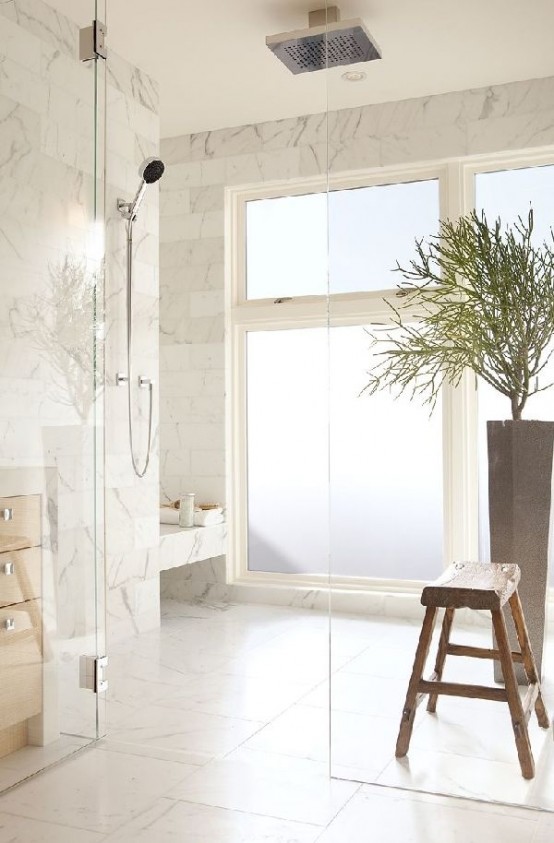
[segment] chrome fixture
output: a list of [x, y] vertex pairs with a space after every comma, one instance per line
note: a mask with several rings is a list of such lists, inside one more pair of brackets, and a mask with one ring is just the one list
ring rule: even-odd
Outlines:
[[4, 622], [4, 629], [9, 632], [10, 631], [14, 631], [15, 629], [15, 619], [13, 618], [7, 618]]
[[108, 688], [107, 672], [108, 664], [108, 656], [81, 656], [79, 666], [79, 686], [84, 689], [90, 690], [97, 694], [104, 693]]
[[79, 34], [79, 58], [81, 62], [91, 61], [100, 58], [107, 59], [106, 39], [107, 29], [105, 24], [98, 20], [94, 20], [91, 26], [80, 29]]
[[6, 562], [3, 567], [3, 573], [7, 576], [13, 575], [15, 573], [14, 564], [13, 562]]
[[266, 45], [285, 66], [294, 74], [298, 74], [381, 59], [381, 51], [362, 20], [358, 18], [340, 21], [340, 11], [336, 5], [309, 12], [309, 27], [304, 29], [266, 37]]
[[0, 511], [0, 518], [5, 521], [9, 521], [13, 520], [13, 509], [11, 508], [5, 508], [1, 510]]
[[137, 477], [141, 478], [145, 476], [150, 462], [153, 418], [153, 380], [142, 375], [138, 376], [138, 385], [140, 389], [147, 388], [149, 392], [149, 406], [147, 452], [144, 467], [140, 469], [134, 453], [132, 410], [132, 385], [133, 381], [132, 366], [132, 300], [133, 286], [132, 282], [133, 260], [133, 224], [136, 220], [138, 211], [146, 192], [147, 186], [156, 182], [162, 177], [165, 168], [163, 162], [158, 158], [152, 157], [145, 160], [139, 169], [139, 174], [141, 182], [133, 201], [127, 202], [121, 199], [117, 199], [117, 207], [120, 214], [127, 222], [127, 259], [126, 264], [127, 278], [126, 289], [127, 293], [126, 310], [127, 338], [127, 372], [117, 372], [115, 379], [116, 386], [127, 384], [128, 404], [128, 425], [131, 459], [134, 471]]

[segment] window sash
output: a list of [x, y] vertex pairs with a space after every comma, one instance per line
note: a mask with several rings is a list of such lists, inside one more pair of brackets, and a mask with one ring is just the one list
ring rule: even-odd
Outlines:
[[[554, 151], [550, 148], [536, 151], [476, 156], [469, 158], [433, 162], [422, 165], [390, 168], [293, 181], [268, 183], [246, 188], [232, 187], [226, 189], [226, 345], [228, 365], [228, 421], [227, 430], [229, 525], [229, 545], [227, 559], [228, 582], [272, 585], [291, 585], [319, 588], [331, 584], [346, 590], [393, 591], [400, 593], [416, 593], [422, 586], [419, 582], [346, 577], [320, 576], [290, 575], [248, 571], [246, 485], [246, 335], [248, 331], [324, 326], [361, 325], [390, 320], [391, 312], [385, 301], [395, 302], [396, 290], [299, 297], [283, 302], [270, 299], [247, 300], [245, 271], [246, 203], [252, 200], [321, 191], [398, 183], [426, 179], [439, 179], [440, 219], [453, 219], [475, 208], [475, 174], [499, 170], [554, 164]], [[473, 373], [467, 372], [456, 390], [447, 385], [443, 389], [443, 448], [444, 564], [463, 558], [478, 558], [478, 447], [476, 383]]]

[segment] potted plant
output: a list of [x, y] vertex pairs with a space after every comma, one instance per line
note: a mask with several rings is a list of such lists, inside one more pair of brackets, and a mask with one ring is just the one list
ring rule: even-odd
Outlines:
[[518, 563], [522, 570], [520, 592], [538, 667], [540, 672], [544, 634], [554, 432], [554, 422], [525, 420], [521, 417], [531, 396], [554, 385], [545, 378], [547, 365], [554, 352], [554, 242], [533, 246], [533, 211], [514, 225], [503, 227], [499, 219], [490, 227], [485, 215], [474, 212], [455, 221], [442, 221], [439, 235], [416, 243], [417, 254], [407, 270], [397, 266], [405, 279], [398, 289], [404, 301], [393, 310], [393, 329], [369, 331], [379, 359], [365, 388], [370, 394], [385, 387], [409, 391], [434, 407], [442, 383], [457, 385], [467, 368], [509, 400], [512, 420], [487, 422], [491, 562]]

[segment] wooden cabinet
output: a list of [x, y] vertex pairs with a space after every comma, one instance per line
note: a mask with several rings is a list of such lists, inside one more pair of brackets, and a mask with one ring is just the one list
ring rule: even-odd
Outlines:
[[39, 495], [0, 498], [0, 757], [19, 749], [27, 743], [27, 720], [42, 711], [42, 631], [41, 608], [41, 503]]

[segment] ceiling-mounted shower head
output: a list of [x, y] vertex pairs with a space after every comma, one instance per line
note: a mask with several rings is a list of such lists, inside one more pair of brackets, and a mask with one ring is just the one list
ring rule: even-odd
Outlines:
[[135, 218], [145, 193], [147, 185], [157, 182], [163, 175], [165, 167], [161, 159], [154, 157], [150, 157], [144, 161], [139, 168], [139, 174], [141, 181], [137, 192], [132, 202], [128, 202], [118, 199], [117, 206], [123, 217], [131, 221]]
[[381, 58], [381, 51], [360, 18], [340, 22], [340, 10], [334, 6], [309, 13], [309, 28], [266, 37], [266, 44], [294, 75], [340, 66], [372, 61]]

